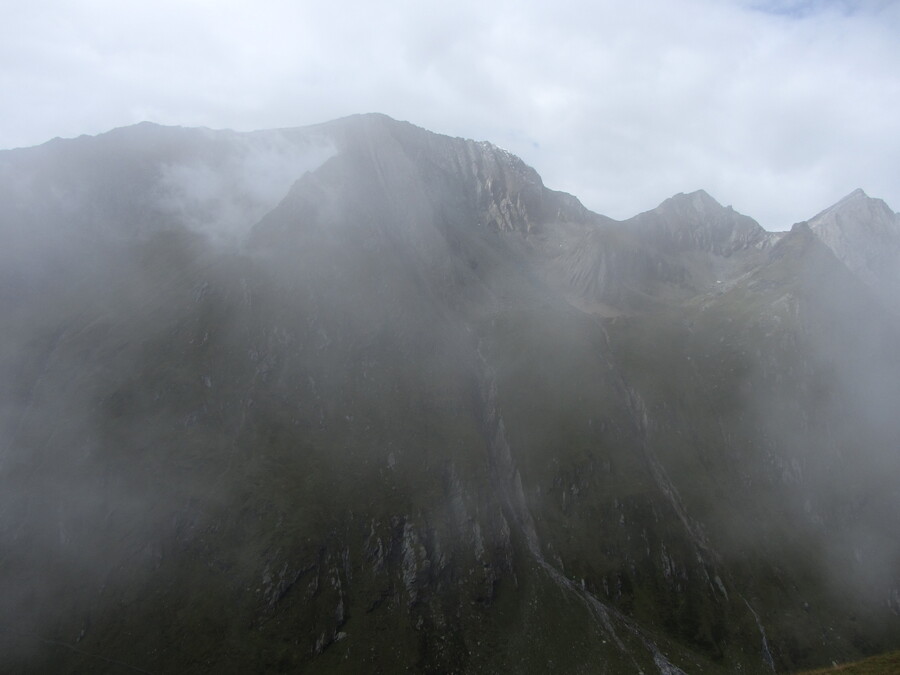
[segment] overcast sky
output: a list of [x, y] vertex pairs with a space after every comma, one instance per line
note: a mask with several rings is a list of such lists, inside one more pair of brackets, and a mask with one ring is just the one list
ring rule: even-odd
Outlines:
[[119, 0], [32, 0], [5, 4], [0, 29], [0, 148], [35, 145], [54, 137], [93, 134], [140, 121], [243, 130], [311, 124], [354, 113], [378, 111], [444, 133], [490, 141], [517, 153], [538, 170], [547, 186], [573, 193], [593, 210], [619, 219], [647, 210], [674, 193], [702, 188], [771, 229], [784, 229], [815, 214], [858, 186], [900, 211], [900, 2], [888, 0], [640, 0], [530, 1], [492, 0], [347, 2], [290, 0], [158, 0], [138, 3]]

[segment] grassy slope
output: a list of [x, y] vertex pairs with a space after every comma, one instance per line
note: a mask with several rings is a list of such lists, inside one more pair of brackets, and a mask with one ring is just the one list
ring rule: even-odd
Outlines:
[[893, 675], [900, 672], [900, 650], [875, 656], [856, 662], [836, 665], [832, 667], [806, 671], [804, 671], [798, 675], [825, 675], [831, 673], [840, 673], [844, 675]]

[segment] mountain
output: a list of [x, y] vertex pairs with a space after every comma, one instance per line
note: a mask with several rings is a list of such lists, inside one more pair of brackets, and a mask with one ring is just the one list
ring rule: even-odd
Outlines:
[[900, 327], [870, 279], [830, 244], [819, 223], [848, 230], [847, 249], [862, 250], [870, 209], [800, 225], [775, 235], [701, 191], [675, 197], [625, 222], [591, 213], [575, 197], [547, 189], [534, 169], [492, 144], [446, 137], [379, 115], [361, 115], [306, 128], [247, 133], [141, 125], [0, 154], [0, 237], [16, 244], [2, 255], [0, 420], [0, 637], [4, 669], [13, 672], [610, 672], [783, 672], [896, 648], [900, 640], [900, 549], [896, 404], [900, 370], [894, 351]]
[[882, 200], [870, 198], [861, 189], [857, 189], [834, 205], [815, 216], [809, 223], [818, 236], [850, 269], [883, 296], [890, 304], [900, 287], [900, 215], [892, 211]]

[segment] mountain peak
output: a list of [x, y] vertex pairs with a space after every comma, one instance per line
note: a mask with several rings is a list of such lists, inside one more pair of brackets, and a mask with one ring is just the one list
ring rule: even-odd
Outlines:
[[853, 271], [872, 286], [879, 287], [886, 276], [895, 277], [897, 262], [900, 258], [900, 217], [881, 199], [869, 197], [862, 189], [857, 189], [808, 221], [815, 234]]
[[896, 219], [896, 215], [883, 200], [870, 197], [862, 189], [857, 188], [834, 204], [814, 216], [809, 222], [814, 231], [821, 233], [822, 229], [835, 228], [843, 228], [849, 226], [857, 227], [865, 223], [882, 225], [893, 223]]
[[703, 189], [701, 189], [688, 193], [679, 193], [664, 201], [659, 208], [669, 205], [681, 208], [688, 206], [700, 213], [721, 210], [725, 208], [715, 199]]
[[765, 237], [765, 231], [756, 221], [722, 205], [704, 190], [700, 189], [690, 193], [679, 193], [667, 199], [653, 210], [640, 214], [632, 219], [642, 236], [658, 245], [675, 250], [701, 250], [723, 255], [729, 255], [736, 250], [758, 243]]
[[809, 221], [814, 230], [824, 220], [828, 220], [829, 214], [846, 214], [856, 216], [868, 214], [870, 218], [872, 214], [883, 214], [893, 218], [893, 212], [882, 199], [870, 197], [862, 188], [857, 188], [831, 206], [823, 210]]

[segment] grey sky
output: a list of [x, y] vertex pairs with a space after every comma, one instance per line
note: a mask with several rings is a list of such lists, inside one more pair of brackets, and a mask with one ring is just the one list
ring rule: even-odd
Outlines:
[[489, 140], [518, 154], [539, 171], [549, 187], [572, 192], [595, 211], [621, 219], [650, 208], [674, 193], [702, 188], [771, 229], [783, 229], [818, 212], [858, 186], [900, 208], [900, 3], [891, 1], [643, 0], [638, 3], [607, 0], [540, 2], [495, 0], [348, 2], [177, 0], [138, 3], [103, 0], [8, 2], [0, 26], [0, 148], [34, 145], [54, 137], [93, 134], [146, 119], [161, 123], [245, 130], [310, 124], [357, 112], [379, 111], [443, 133]]

